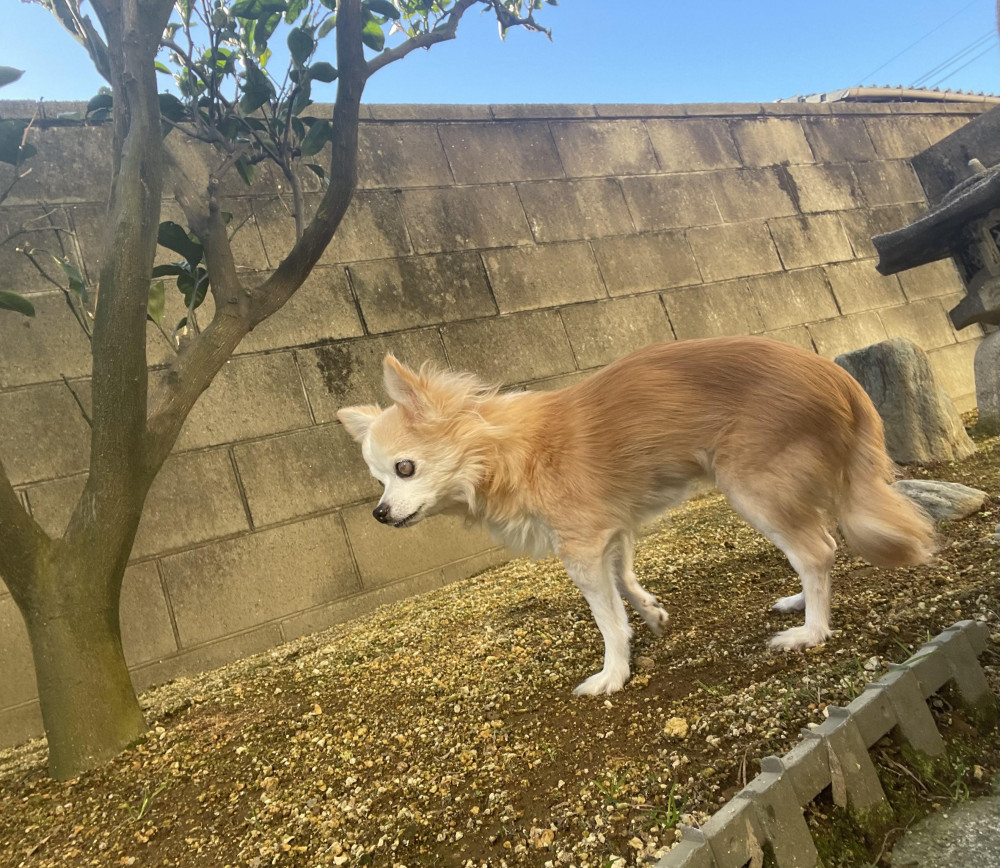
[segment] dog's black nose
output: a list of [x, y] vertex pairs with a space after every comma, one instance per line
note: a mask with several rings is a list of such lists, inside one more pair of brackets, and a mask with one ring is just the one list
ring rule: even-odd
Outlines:
[[389, 523], [390, 521], [389, 516], [390, 508], [388, 504], [384, 503], [380, 503], [373, 511], [374, 518], [380, 522], [385, 523]]

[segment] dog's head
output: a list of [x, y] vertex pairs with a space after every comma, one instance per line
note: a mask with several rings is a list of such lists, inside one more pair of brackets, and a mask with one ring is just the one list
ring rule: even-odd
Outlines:
[[479, 412], [482, 402], [496, 393], [468, 375], [437, 371], [426, 365], [417, 373], [387, 354], [383, 366], [385, 389], [394, 404], [384, 410], [376, 405], [341, 408], [336, 414], [349, 434], [361, 444], [363, 457], [373, 477], [383, 484], [384, 492], [372, 515], [382, 523], [403, 528], [450, 507], [463, 506], [471, 510], [475, 509], [476, 488], [484, 473], [489, 427]]

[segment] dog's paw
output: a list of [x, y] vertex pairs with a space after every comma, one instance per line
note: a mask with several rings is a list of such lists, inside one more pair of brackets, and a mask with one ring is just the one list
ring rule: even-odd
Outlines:
[[665, 610], [660, 607], [652, 607], [648, 612], [644, 620], [652, 632], [658, 636], [662, 636], [666, 630], [669, 619], [669, 615]]
[[778, 633], [770, 640], [770, 647], [786, 650], [800, 650], [822, 644], [830, 635], [830, 631], [801, 626], [788, 629]]
[[595, 696], [615, 693], [620, 690], [629, 676], [629, 670], [626, 666], [625, 670], [603, 670], [588, 678], [576, 687], [573, 692], [575, 696], [591, 695]]
[[801, 591], [800, 593], [780, 598], [772, 606], [773, 610], [784, 613], [805, 610], [805, 604], [804, 595]]

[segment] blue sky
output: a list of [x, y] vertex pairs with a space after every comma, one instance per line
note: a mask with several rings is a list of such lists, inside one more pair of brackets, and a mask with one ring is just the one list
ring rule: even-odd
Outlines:
[[[866, 84], [916, 84], [1000, 94], [1000, 51], [997, 46], [995, 0], [843, 0], [835, 3], [819, 0], [691, 3], [668, 0], [561, 0], [559, 7], [546, 7], [538, 18], [553, 29], [553, 42], [538, 34], [514, 32], [501, 44], [493, 20], [474, 11], [463, 20], [457, 40], [414, 54], [371, 78], [365, 93], [366, 102], [439, 103], [754, 102]], [[1, 99], [87, 100], [102, 83], [81, 47], [59, 28], [43, 8], [13, 0], [1, 0], [0, 63], [26, 70], [20, 81], [0, 91]], [[331, 99], [333, 91], [315, 96]]]

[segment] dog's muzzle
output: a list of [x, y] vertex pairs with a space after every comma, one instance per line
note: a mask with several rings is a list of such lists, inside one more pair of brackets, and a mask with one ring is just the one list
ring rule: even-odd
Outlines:
[[386, 503], [380, 503], [373, 511], [373, 517], [380, 522], [384, 524], [389, 524], [393, 523], [390, 517], [390, 506]]

